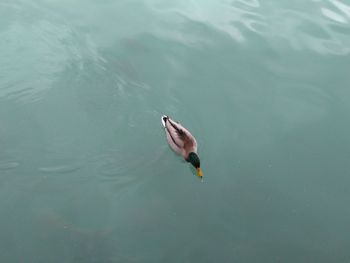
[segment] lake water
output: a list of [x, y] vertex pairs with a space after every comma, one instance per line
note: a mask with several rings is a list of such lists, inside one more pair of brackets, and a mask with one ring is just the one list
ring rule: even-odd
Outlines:
[[[276, 0], [163, 1], [159, 0], [137, 1], [0, 0], [0, 262], [153, 262], [281, 262], [285, 263], [318, 262], [350, 262], [350, 194], [349, 190], [350, 180], [350, 2], [343, 0], [284, 1]], [[173, 153], [167, 144], [160, 120], [161, 114], [167, 114], [187, 127], [197, 138], [204, 176], [203, 183], [196, 177], [194, 169]]]

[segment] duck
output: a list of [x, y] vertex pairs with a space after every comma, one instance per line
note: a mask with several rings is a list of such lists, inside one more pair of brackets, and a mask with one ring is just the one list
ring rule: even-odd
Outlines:
[[173, 120], [167, 115], [161, 115], [161, 121], [163, 126], [165, 130], [167, 141], [169, 145], [175, 153], [182, 156], [185, 161], [191, 163], [195, 168], [197, 172], [198, 177], [202, 178], [203, 174], [201, 168], [200, 159], [197, 152], [197, 142], [194, 136], [184, 127], [180, 123]]

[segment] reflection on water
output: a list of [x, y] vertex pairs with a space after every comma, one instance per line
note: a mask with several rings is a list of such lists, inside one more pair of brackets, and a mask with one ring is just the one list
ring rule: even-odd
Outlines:
[[[171, 9], [154, 1], [152, 12], [158, 15], [151, 19], [155, 27], [143, 27], [143, 33], [149, 33], [153, 30], [164, 37], [172, 37], [172, 41], [195, 41], [195, 43], [209, 40], [203, 37], [190, 40], [192, 33], [184, 35], [186, 26], [177, 27], [175, 23], [184, 24], [183, 19], [176, 20], [178, 16], [185, 17], [190, 21], [196, 21], [215, 28], [228, 34], [239, 43], [249, 40], [251, 33], [256, 33], [269, 42], [276, 42], [280, 39], [288, 42], [292, 48], [299, 50], [308, 49], [323, 54], [333, 54], [344, 55], [349, 53], [349, 29], [350, 7], [338, 0], [327, 1], [315, 1], [308, 4], [313, 12], [302, 12], [295, 6], [271, 2], [261, 3], [257, 0], [251, 1], [235, 1], [222, 1], [218, 3], [205, 3], [194, 1], [173, 3]], [[34, 101], [40, 99], [40, 93], [52, 87], [57, 79], [59, 74], [67, 68], [74, 66], [74, 78], [79, 78], [87, 65], [83, 60], [88, 59], [94, 66], [106, 71], [105, 75], [114, 79], [120, 92], [125, 81], [119, 74], [110, 74], [110, 69], [106, 69], [107, 58], [100, 55], [95, 41], [90, 33], [81, 34], [78, 30], [82, 21], [78, 24], [73, 19], [69, 24], [64, 16], [60, 17], [58, 12], [53, 14], [52, 19], [47, 19], [45, 5], [25, 6], [34, 13], [31, 18], [23, 17], [30, 22], [18, 20], [13, 16], [5, 19], [5, 23], [0, 32], [1, 36], [0, 47], [2, 51], [0, 66], [2, 72], [0, 98], [15, 99], [21, 101]], [[20, 4], [2, 3], [4, 10], [8, 9], [9, 13], [22, 14], [23, 8]], [[134, 47], [138, 48], [143, 47], [141, 43], [133, 43], [131, 38], [126, 44], [129, 48]], [[97, 13], [106, 11], [107, 5], [97, 6]], [[92, 12], [92, 3], [87, 3], [87, 12]], [[150, 12], [147, 7], [141, 5], [141, 11]], [[62, 8], [61, 4], [53, 2], [53, 6]], [[123, 65], [116, 65], [116, 70], [120, 73], [120, 69]], [[115, 34], [115, 30], [108, 29], [111, 36]], [[80, 11], [70, 10], [78, 16]], [[12, 63], [13, 57], [17, 57], [16, 63]], [[126, 28], [123, 22], [119, 28]], [[130, 72], [130, 64], [126, 70]], [[172, 31], [169, 35], [169, 25]], [[179, 35], [176, 39], [172, 36]], [[81, 19], [87, 19], [86, 15]]]

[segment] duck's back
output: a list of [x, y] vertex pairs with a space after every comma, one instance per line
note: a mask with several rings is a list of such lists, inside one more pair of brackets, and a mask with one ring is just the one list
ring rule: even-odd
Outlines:
[[197, 144], [196, 140], [192, 134], [184, 127], [179, 123], [174, 121], [170, 118], [167, 116], [162, 116], [162, 123], [165, 128], [168, 142], [172, 149], [179, 154], [181, 154], [186, 160], [187, 158], [189, 153], [192, 152], [197, 152]]

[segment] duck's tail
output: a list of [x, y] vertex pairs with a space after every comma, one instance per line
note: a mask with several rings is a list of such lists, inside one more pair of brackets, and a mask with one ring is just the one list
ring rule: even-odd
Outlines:
[[165, 115], [164, 114], [161, 118], [161, 121], [164, 128], [166, 127], [165, 124], [166, 126], [166, 121], [167, 121], [169, 117]]

